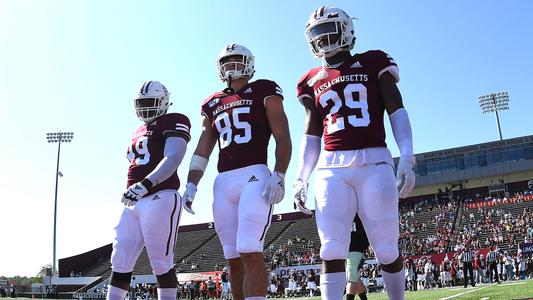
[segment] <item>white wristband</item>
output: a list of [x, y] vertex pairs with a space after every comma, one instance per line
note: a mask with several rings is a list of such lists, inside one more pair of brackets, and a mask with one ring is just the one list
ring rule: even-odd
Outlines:
[[189, 170], [190, 171], [194, 170], [198, 170], [204, 172], [207, 166], [209, 160], [208, 159], [198, 155], [193, 155], [191, 159]]

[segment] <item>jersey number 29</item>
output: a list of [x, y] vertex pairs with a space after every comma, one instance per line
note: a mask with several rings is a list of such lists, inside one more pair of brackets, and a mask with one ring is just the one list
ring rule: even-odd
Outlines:
[[330, 90], [320, 96], [319, 103], [325, 108], [331, 101], [333, 104], [329, 113], [326, 117], [328, 121], [327, 124], [327, 133], [330, 134], [345, 129], [345, 117], [338, 115], [334, 121], [332, 115], [338, 113], [344, 102], [344, 105], [351, 109], [360, 109], [362, 117], [358, 117], [357, 115], [353, 114], [347, 116], [348, 122], [352, 127], [367, 127], [370, 123], [370, 117], [368, 112], [367, 89], [363, 84], [358, 83], [356, 84], [348, 84], [344, 89], [343, 93], [344, 99], [334, 90]]

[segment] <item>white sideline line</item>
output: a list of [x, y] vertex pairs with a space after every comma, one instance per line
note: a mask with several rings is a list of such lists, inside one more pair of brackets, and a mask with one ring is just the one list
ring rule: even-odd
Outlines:
[[503, 283], [499, 285], [501, 286], [514, 285], [518, 285], [526, 283], [525, 281], [521, 282], [509, 283]]
[[445, 300], [455, 298], [472, 292], [481, 290], [491, 286], [493, 285], [489, 285], [482, 287], [478, 288], [474, 288], [468, 291], [467, 291], [454, 295], [443, 298], [438, 299], [440, 300]]

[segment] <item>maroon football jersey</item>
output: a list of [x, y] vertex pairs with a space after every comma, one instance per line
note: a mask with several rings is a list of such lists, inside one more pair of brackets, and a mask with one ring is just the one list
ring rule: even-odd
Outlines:
[[218, 166], [218, 171], [222, 172], [256, 164], [267, 164], [267, 152], [271, 131], [266, 114], [264, 104], [265, 99], [270, 96], [278, 96], [283, 98], [281, 89], [275, 82], [267, 80], [258, 80], [250, 83], [235, 93], [230, 95], [223, 92], [214, 93], [203, 102], [201, 110], [203, 115], [207, 116], [211, 122], [211, 126], [218, 134], [219, 155]]
[[326, 68], [327, 78], [317, 80], [317, 76], [322, 67], [315, 68], [306, 73], [299, 81], [297, 87], [297, 94], [300, 101], [313, 101], [322, 122], [325, 150], [353, 150], [372, 147], [386, 147], [383, 119], [385, 109], [381, 96], [378, 79], [385, 72], [390, 72], [399, 81], [398, 68], [392, 57], [377, 49], [360, 54], [356, 54], [336, 68]]
[[[166, 138], [171, 137], [182, 137], [188, 142], [190, 139], [190, 121], [186, 116], [178, 113], [169, 113], [159, 117], [150, 123], [141, 125], [134, 133], [132, 139], [132, 143], [128, 148], [127, 157], [130, 162], [128, 173], [127, 188], [135, 183], [143, 180], [148, 174], [152, 172], [164, 157], [164, 149]], [[179, 180], [176, 172], [164, 181], [154, 186], [148, 191], [147, 196], [161, 190], [168, 189], [179, 189]]]

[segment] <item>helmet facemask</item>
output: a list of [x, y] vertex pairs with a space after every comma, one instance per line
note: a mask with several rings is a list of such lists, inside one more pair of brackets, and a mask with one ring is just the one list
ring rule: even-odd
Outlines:
[[[306, 26], [305, 35], [308, 41], [310, 49], [316, 58], [326, 58], [334, 56], [340, 51], [349, 51], [354, 48], [355, 42], [354, 29], [352, 19], [343, 11], [337, 8], [327, 7], [329, 8], [322, 7], [312, 14]], [[320, 11], [319, 15], [316, 14]]]
[[164, 104], [165, 102], [162, 98], [142, 98], [138, 99], [134, 99], [135, 103], [136, 113], [138, 118], [145, 122], [149, 122], [158, 117], [165, 114], [168, 109], [168, 101], [166, 101], [166, 105]]
[[219, 78], [224, 82], [228, 81], [231, 76], [231, 80], [238, 79], [242, 77], [247, 76], [251, 78], [254, 72], [253, 65], [253, 57], [242, 55], [231, 55], [220, 58], [217, 63], [219, 74]]
[[170, 105], [169, 100], [169, 96], [170, 94], [164, 85], [157, 81], [148, 81], [143, 84], [138, 94], [134, 99], [134, 105], [137, 117], [146, 123], [153, 121], [156, 118], [166, 113]]
[[218, 56], [217, 61], [218, 78], [223, 82], [227, 82], [229, 87], [231, 81], [246, 76], [250, 79], [253, 75], [255, 71], [254, 68], [254, 57], [250, 50], [241, 45], [235, 44], [229, 44], [221, 50]]

